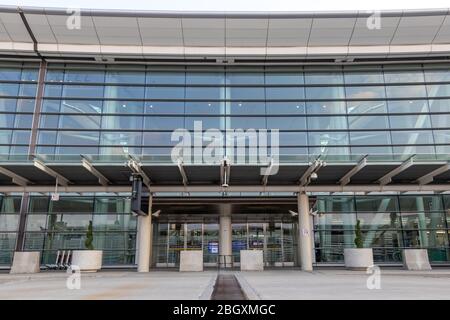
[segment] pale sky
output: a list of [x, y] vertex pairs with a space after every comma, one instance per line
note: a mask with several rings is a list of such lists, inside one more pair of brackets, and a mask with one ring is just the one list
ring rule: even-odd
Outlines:
[[135, 10], [168, 10], [191, 11], [314, 11], [359, 10], [419, 9], [448, 8], [450, 5], [450, 0], [375, 0], [371, 1], [363, 0], [0, 0], [0, 5], [12, 5], [46, 7], [75, 8], [110, 9]]

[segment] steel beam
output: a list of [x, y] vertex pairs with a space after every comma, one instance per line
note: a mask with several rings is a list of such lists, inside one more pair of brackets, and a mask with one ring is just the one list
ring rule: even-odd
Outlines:
[[313, 162], [310, 165], [303, 175], [301, 177], [298, 182], [300, 186], [305, 186], [309, 184], [310, 182], [311, 175], [314, 173], [317, 173], [321, 167], [325, 166], [325, 162], [322, 161], [317, 159]]
[[340, 185], [343, 186], [347, 185], [350, 182], [351, 178], [367, 165], [367, 155], [361, 159], [355, 167], [354, 167], [339, 180]]
[[266, 170], [264, 175], [262, 179], [262, 184], [263, 186], [267, 186], [269, 177], [272, 174], [273, 168], [278, 166], [278, 164], [276, 164], [273, 162], [273, 158], [272, 160], [271, 158], [269, 166]]
[[23, 177], [5, 168], [1, 167], [0, 168], [0, 173], [12, 179], [12, 182], [20, 186], [26, 186], [26, 185], [31, 183], [30, 181]]
[[133, 173], [138, 174], [142, 177], [142, 180], [147, 187], [150, 188], [151, 182], [150, 178], [147, 175], [142, 169], [141, 166], [142, 166], [140, 162], [139, 164], [135, 159], [131, 158], [127, 161], [127, 165], [131, 170]]
[[386, 185], [392, 182], [392, 178], [410, 167], [414, 164], [414, 159], [413, 161], [414, 156], [413, 156], [404, 162], [399, 166], [388, 173], [376, 181], [382, 186]]
[[[449, 192], [450, 188], [450, 184], [430, 184], [426, 185], [412, 184], [392, 184], [386, 185], [373, 184], [369, 185], [348, 185], [344, 186], [338, 185], [309, 185], [301, 188], [301, 191], [310, 192], [336, 192], [340, 193], [349, 192], [408, 192]], [[57, 189], [59, 193], [71, 192], [78, 193], [91, 193], [95, 192], [114, 193], [118, 193], [131, 192], [130, 186], [113, 186], [71, 185], [69, 186], [62, 186]], [[227, 191], [232, 192], [288, 192], [296, 193], [300, 190], [298, 185], [267, 185], [269, 186], [256, 185], [240, 186], [236, 185], [227, 187]], [[177, 186], [158, 186], [152, 185], [152, 192], [172, 192], [177, 193], [188, 192], [192, 193], [199, 192], [223, 192], [223, 187], [216, 185], [189, 185], [187, 188], [181, 185]], [[25, 186], [0, 186], [0, 193], [25, 192], [35, 192], [46, 193], [54, 191], [54, 185], [29, 185]]]
[[231, 171], [229, 160], [226, 158], [224, 158], [221, 162], [220, 169], [221, 187], [224, 188], [224, 187], [228, 188], [229, 186], [230, 171]]
[[415, 181], [413, 182], [420, 184], [420, 185], [424, 185], [430, 183], [434, 180], [434, 176], [435, 177], [450, 170], [450, 164], [448, 163], [444, 165], [421, 177], [419, 178]]
[[177, 164], [179, 171], [182, 177], [182, 181], [184, 186], [187, 187], [188, 183], [188, 179], [184, 169], [183, 162], [181, 159], [178, 159]]
[[110, 181], [93, 166], [94, 165], [87, 160], [88, 159], [82, 158], [82, 166], [88, 171], [95, 176], [98, 180], [99, 184], [106, 186], [111, 183], [110, 182]]
[[36, 159], [34, 161], [34, 166], [36, 167], [47, 174], [55, 178], [56, 179], [58, 184], [62, 186], [68, 186], [71, 182], [66, 178], [60, 174], [56, 172], [47, 166], [42, 162]]

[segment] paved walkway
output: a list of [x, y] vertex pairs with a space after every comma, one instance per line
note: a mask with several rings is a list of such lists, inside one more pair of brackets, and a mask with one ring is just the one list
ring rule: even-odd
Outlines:
[[[317, 270], [311, 273], [294, 270], [254, 272], [240, 272], [237, 276], [246, 295], [251, 299], [279, 299], [283, 300], [294, 299], [318, 299], [322, 300], [341, 299], [358, 299], [362, 300], [391, 299], [450, 299], [450, 269], [419, 272], [400, 270], [381, 269], [380, 283], [380, 289], [368, 289], [367, 282], [369, 275], [360, 271], [334, 270]], [[370, 288], [376, 287], [376, 282], [369, 281]]]
[[[382, 269], [380, 281], [381, 289], [367, 289], [368, 276], [365, 272], [334, 269], [325, 269], [310, 273], [297, 270], [268, 270], [261, 272], [250, 272], [228, 271], [220, 274], [234, 274], [248, 299], [450, 299], [450, 269], [436, 269], [432, 271], [422, 272]], [[142, 274], [132, 271], [104, 271], [92, 274], [82, 274], [80, 290], [70, 290], [65, 286], [68, 275], [63, 272], [44, 272], [33, 275], [10, 275], [6, 273], [0, 273], [0, 299], [150, 299], [168, 300], [175, 299], [210, 299], [218, 272], [212, 270], [198, 273], [192, 272], [158, 271]]]
[[116, 272], [106, 271], [104, 272], [82, 274], [81, 281], [81, 288], [69, 290], [66, 285], [68, 275], [63, 272], [44, 272], [32, 275], [18, 275], [0, 274], [0, 299], [49, 299], [53, 300], [74, 299], [97, 300], [105, 299], [109, 300], [120, 299], [147, 299], [164, 300], [179, 299], [184, 300], [209, 299], [211, 295], [217, 274], [214, 270], [200, 273], [181, 273], [174, 271], [156, 271], [145, 274], [129, 271]]

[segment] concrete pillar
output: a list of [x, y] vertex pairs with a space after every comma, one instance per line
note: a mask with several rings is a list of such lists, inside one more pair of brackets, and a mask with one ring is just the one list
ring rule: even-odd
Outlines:
[[219, 256], [226, 256], [226, 258], [220, 258], [225, 260], [219, 261], [222, 263], [226, 263], [226, 267], [231, 267], [232, 259], [231, 257], [232, 253], [232, 233], [231, 210], [231, 204], [221, 204], [221, 210], [219, 220]]
[[308, 196], [304, 193], [299, 193], [297, 198], [298, 202], [298, 222], [299, 226], [298, 231], [299, 231], [298, 240], [299, 241], [298, 245], [301, 269], [305, 271], [312, 271], [312, 244], [311, 235], [312, 231], [311, 224], [309, 216], [309, 200]]
[[137, 231], [138, 251], [137, 260], [138, 272], [149, 272], [151, 259], [152, 247], [152, 198], [151, 193], [149, 197], [148, 216], [138, 216], [138, 233]]

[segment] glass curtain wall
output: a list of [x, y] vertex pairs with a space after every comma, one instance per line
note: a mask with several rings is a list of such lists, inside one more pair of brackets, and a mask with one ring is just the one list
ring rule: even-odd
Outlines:
[[8, 158], [8, 155], [23, 155], [28, 153], [28, 148], [30, 140], [32, 121], [35, 104], [35, 100], [38, 77], [39, 63], [19, 62], [0, 62], [0, 156]]
[[318, 214], [314, 219], [316, 262], [343, 262], [343, 249], [354, 247], [355, 230], [356, 222], [360, 221], [362, 231], [364, 247], [372, 247], [374, 252], [374, 261], [379, 262], [401, 262], [401, 249], [406, 248], [426, 248], [431, 262], [446, 262], [450, 260], [449, 238], [450, 196], [432, 195], [379, 195], [375, 196], [319, 196], [316, 203]]
[[25, 249], [42, 251], [42, 264], [51, 264], [55, 263], [57, 250], [66, 250], [85, 249], [84, 244], [89, 223], [93, 224], [94, 241], [93, 245], [95, 249], [103, 250], [103, 265], [111, 265], [134, 264], [136, 239], [136, 217], [131, 216], [130, 207], [130, 200], [124, 197], [98, 196], [83, 197], [79, 196], [61, 196], [59, 201], [52, 201], [48, 196], [31, 196], [25, 236]]
[[17, 236], [19, 221], [19, 216], [21, 201], [21, 196], [1, 196], [0, 199], [0, 266], [5, 265], [10, 265], [12, 261], [13, 255], [15, 248]]
[[[344, 159], [349, 155], [381, 154], [392, 158], [415, 154], [433, 157], [437, 154], [446, 156], [450, 151], [450, 64], [429, 63], [367, 66], [243, 67], [209, 68], [197, 66], [170, 67], [117, 65], [48, 64], [38, 141], [38, 153], [43, 154], [101, 154], [170, 155], [171, 149], [179, 140], [172, 141], [171, 134], [174, 129], [184, 128], [192, 132], [196, 121], [201, 121], [201, 130], [213, 128], [223, 131], [229, 129], [280, 129], [280, 154], [300, 156], [336, 155]], [[223, 150], [230, 156], [238, 142], [230, 139]], [[9, 141], [11, 132], [6, 130], [4, 136]], [[204, 145], [211, 142], [205, 137]]]

